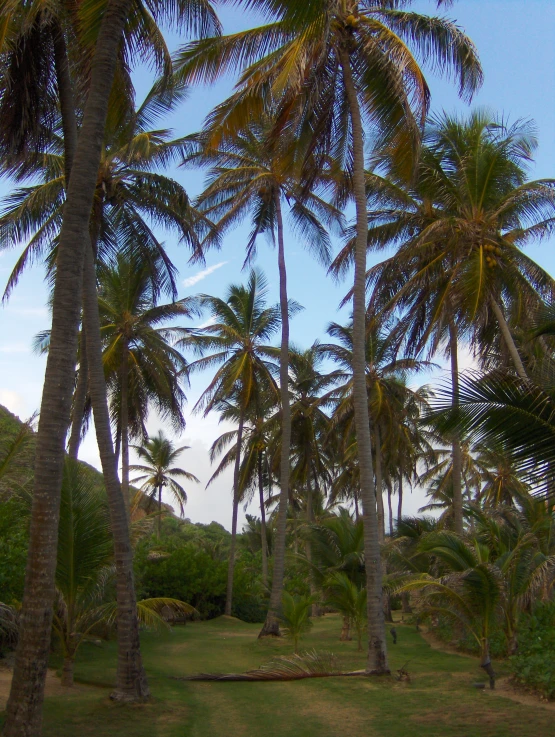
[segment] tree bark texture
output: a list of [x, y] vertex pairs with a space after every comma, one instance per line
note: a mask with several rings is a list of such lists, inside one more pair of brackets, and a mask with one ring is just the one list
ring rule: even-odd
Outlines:
[[385, 539], [385, 518], [383, 494], [382, 452], [381, 437], [378, 424], [375, 424], [375, 448], [376, 466], [375, 471], [376, 495], [378, 530], [378, 538], [380, 543], [383, 543]]
[[120, 413], [121, 435], [121, 455], [122, 459], [121, 472], [121, 490], [129, 519], [130, 519], [129, 478], [129, 404], [128, 396], [129, 394], [129, 347], [127, 338], [122, 336], [121, 374], [120, 378], [121, 388], [121, 402]]
[[[453, 501], [453, 530], [459, 534], [463, 534], [463, 509], [462, 486], [462, 456], [460, 442], [456, 436], [452, 442], [452, 479]], [[452, 404], [454, 410], [459, 406], [459, 382], [458, 359], [458, 339], [456, 326], [452, 320], [449, 324], [450, 346], [451, 375], [452, 383]]]
[[38, 737], [41, 731], [44, 688], [49, 650], [54, 596], [60, 498], [66, 438], [70, 419], [72, 392], [74, 381], [81, 302], [84, 247], [87, 240], [89, 216], [91, 210], [101, 154], [108, 105], [123, 28], [131, 6], [131, 0], [111, 0], [104, 13], [92, 63], [89, 93], [84, 112], [82, 126], [73, 163], [58, 246], [55, 283], [52, 308], [52, 329], [41, 404], [41, 411], [36, 443], [34, 488], [24, 594], [21, 608], [19, 638], [4, 730], [4, 737]]
[[114, 555], [116, 574], [118, 654], [116, 688], [111, 698], [126, 701], [142, 700], [150, 696], [140, 653], [139, 631], [134, 584], [133, 555], [130, 539], [129, 519], [117, 472], [117, 463], [114, 455], [105, 380], [100, 331], [100, 323], [93, 250], [89, 243], [85, 257], [84, 298], [84, 314], [89, 362], [89, 380], [97, 442], [107, 494], [114, 545]]
[[70, 439], [68, 446], [68, 454], [70, 458], [77, 460], [80, 446], [88, 387], [88, 364], [86, 350], [86, 339], [84, 326], [82, 325], [79, 344], [79, 370], [73, 400], [71, 427]]
[[502, 310], [500, 306], [494, 298], [491, 298], [491, 302], [492, 308], [498, 322], [500, 330], [512, 360], [516, 371], [521, 379], [527, 380], [528, 376], [523, 364], [515, 342]]
[[275, 195], [278, 248], [279, 291], [281, 314], [280, 386], [281, 414], [280, 493], [273, 556], [274, 565], [269, 609], [259, 637], [268, 635], [279, 636], [279, 622], [277, 618], [281, 608], [285, 561], [285, 547], [290, 470], [291, 416], [289, 397], [289, 317], [287, 287], [287, 278], [284, 247], [283, 220], [281, 209], [281, 196], [278, 190]]
[[237, 453], [235, 461], [234, 470], [233, 504], [232, 515], [232, 527], [227, 579], [226, 596], [225, 608], [224, 612], [227, 616], [231, 616], [232, 609], [234, 576], [236, 543], [238, 516], [238, 510], [240, 499], [240, 471], [241, 453], [244, 422], [244, 413], [241, 409], [237, 437]]
[[262, 563], [262, 582], [265, 587], [268, 583], [268, 548], [267, 537], [266, 520], [264, 498], [263, 460], [261, 451], [259, 452], [257, 461], [258, 463], [258, 475], [259, 497], [261, 520], [261, 541]]
[[344, 48], [339, 51], [345, 91], [349, 107], [353, 141], [353, 184], [356, 208], [355, 268], [353, 295], [353, 396], [360, 478], [360, 489], [363, 511], [365, 566], [366, 571], [368, 630], [369, 644], [366, 670], [370, 673], [389, 673], [383, 606], [381, 559], [372, 462], [368, 401], [366, 378], [366, 259], [368, 224], [365, 179], [364, 152], [364, 140], [360, 108], [351, 68], [348, 49]]

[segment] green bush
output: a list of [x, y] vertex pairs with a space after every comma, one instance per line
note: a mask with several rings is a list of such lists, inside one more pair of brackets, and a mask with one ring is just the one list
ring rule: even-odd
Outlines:
[[550, 700], [555, 699], [555, 601], [536, 605], [532, 614], [522, 618], [518, 631], [518, 642], [519, 646], [517, 654], [510, 659], [513, 675], [516, 682], [526, 687], [537, 691]]
[[[225, 605], [228, 561], [227, 555], [221, 555], [221, 549], [216, 540], [204, 538], [182, 542], [174, 538], [169, 541], [162, 540], [162, 551], [159, 545], [153, 553], [154, 541], [150, 540], [139, 545], [135, 558], [139, 598], [168, 597], [180, 599], [195, 607], [202, 618], [212, 618], [223, 614]], [[234, 584], [233, 615], [247, 622], [263, 622], [267, 608], [258, 578], [254, 576], [248, 552], [238, 556], [235, 569]]]
[[14, 498], [0, 504], [0, 601], [8, 605], [16, 604], [21, 601], [23, 594], [28, 541], [27, 518], [22, 514], [20, 503]]

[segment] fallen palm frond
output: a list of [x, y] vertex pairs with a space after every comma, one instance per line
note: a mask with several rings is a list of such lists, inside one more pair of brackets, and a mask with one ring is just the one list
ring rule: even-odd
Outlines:
[[310, 678], [315, 678], [349, 676], [361, 676], [366, 675], [365, 671], [344, 672], [339, 669], [334, 655], [328, 652], [318, 653], [314, 650], [306, 653], [290, 656], [280, 656], [259, 668], [243, 673], [215, 674], [204, 673], [188, 676], [174, 677], [178, 680], [193, 681], [289, 681]]

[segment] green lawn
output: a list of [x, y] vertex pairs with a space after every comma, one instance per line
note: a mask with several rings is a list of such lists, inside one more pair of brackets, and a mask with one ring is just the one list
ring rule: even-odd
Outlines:
[[[110, 703], [108, 690], [114, 679], [115, 643], [84, 647], [76, 667], [76, 677], [80, 683], [70, 695], [48, 696], [45, 706], [44, 737], [220, 737], [359, 737], [389, 737], [405, 735], [412, 737], [540, 737], [552, 733], [553, 713], [536, 704], [522, 705], [498, 694], [476, 690], [471, 684], [484, 679], [474, 659], [442, 653], [431, 648], [412, 627], [397, 625], [398, 645], [389, 647], [392, 671], [407, 663], [412, 682], [398, 682], [392, 678], [333, 678], [284, 683], [219, 683], [181, 682], [170, 677], [200, 672], [236, 672], [259, 666], [278, 654], [290, 654], [291, 646], [285, 641], [257, 641], [258, 626], [222, 619], [175, 628], [169, 635], [144, 635], [143, 651], [153, 696], [149, 704], [128, 706]], [[357, 669], [364, 666], [364, 655], [357, 653], [355, 643], [339, 643], [340, 618], [328, 615], [317, 622], [302, 646], [335, 652], [343, 669]]]

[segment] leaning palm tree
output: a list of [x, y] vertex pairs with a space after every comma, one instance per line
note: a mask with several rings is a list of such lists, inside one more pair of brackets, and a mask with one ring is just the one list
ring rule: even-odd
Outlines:
[[211, 144], [212, 139], [219, 134], [217, 128], [209, 127], [199, 135], [191, 137], [191, 153], [186, 161], [209, 167], [207, 187], [197, 200], [197, 207], [212, 220], [216, 221], [217, 236], [239, 221], [246, 218], [252, 222], [252, 228], [247, 245], [246, 264], [255, 256], [259, 235], [268, 234], [277, 245], [281, 317], [280, 376], [281, 406], [280, 486], [281, 490], [274, 557], [274, 571], [269, 612], [261, 634], [278, 634], [279, 628], [275, 615], [280, 606], [284, 566], [285, 534], [290, 468], [291, 418], [288, 388], [289, 316], [285, 251], [284, 210], [288, 211], [291, 224], [303, 243], [307, 245], [323, 263], [329, 262], [330, 242], [325, 225], [340, 220], [340, 213], [318, 195], [317, 187], [301, 188], [299, 179], [300, 151], [296, 141], [290, 137], [282, 137], [277, 142], [270, 135], [275, 120], [271, 112], [260, 115], [246, 125], [232, 138], [217, 146]]
[[[356, 423], [364, 516], [367, 523], [367, 559], [379, 558], [364, 361], [366, 256], [368, 221], [366, 202], [364, 147], [364, 123], [370, 123], [377, 138], [383, 136], [411, 170], [419, 144], [419, 128], [429, 105], [429, 89], [409, 46], [421, 52], [434, 65], [459, 77], [461, 93], [470, 96], [481, 81], [481, 70], [473, 45], [454, 23], [406, 11], [413, 2], [381, 0], [373, 4], [356, 0], [304, 0], [279, 0], [271, 3], [272, 18], [265, 26], [240, 33], [196, 42], [185, 48], [177, 58], [178, 70], [184, 79], [210, 81], [232, 66], [251, 64], [242, 74], [236, 94], [217, 109], [212, 117], [219, 125], [220, 136], [231, 136], [268, 104], [278, 102], [274, 139], [291, 130], [307, 151], [302, 177], [309, 185], [327, 157], [344, 160], [356, 206], [356, 250], [353, 301], [355, 358], [355, 391]], [[369, 671], [387, 672], [385, 629], [381, 612], [381, 573], [368, 565]], [[258, 0], [251, 4], [269, 10], [266, 0]]]
[[[275, 365], [272, 361], [274, 350], [266, 343], [280, 327], [281, 313], [279, 306], [266, 306], [267, 283], [262, 273], [252, 270], [246, 285], [230, 285], [225, 299], [204, 295], [198, 296], [200, 307], [208, 310], [213, 323], [189, 331], [188, 336], [178, 341], [178, 345], [192, 350], [202, 357], [189, 364], [189, 371], [218, 367], [213, 378], [195, 406], [195, 411], [203, 411], [205, 415], [214, 410], [224, 409], [231, 400], [239, 409], [234, 470], [233, 493], [232, 537], [229, 562], [225, 614], [231, 615], [238, 511], [241, 495], [241, 454], [244, 426], [251, 409], [261, 402], [264, 392], [272, 390], [276, 396], [278, 392], [274, 377]], [[295, 305], [288, 304], [288, 313], [295, 309]]]
[[164, 489], [168, 490], [183, 516], [184, 506], [187, 500], [187, 493], [177, 478], [199, 483], [198, 478], [193, 474], [179, 467], [173, 465], [179, 457], [190, 446], [175, 447], [172, 441], [160, 430], [157, 436], [148, 438], [142, 446], [132, 446], [143, 463], [131, 465], [130, 470], [141, 473], [141, 475], [133, 479], [133, 483], [141, 483], [141, 491], [146, 492], [151, 499], [157, 498], [158, 504], [158, 518], [157, 525], [158, 537], [160, 537], [162, 508], [162, 493]]

